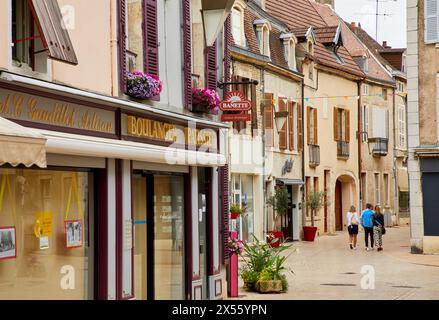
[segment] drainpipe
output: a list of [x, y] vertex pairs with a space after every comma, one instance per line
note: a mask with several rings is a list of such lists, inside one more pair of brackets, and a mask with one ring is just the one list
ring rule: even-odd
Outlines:
[[259, 69], [261, 70], [260, 75], [260, 82], [261, 86], [260, 89], [262, 96], [261, 100], [265, 103], [261, 103], [262, 115], [262, 152], [263, 170], [262, 174], [263, 190], [263, 218], [264, 222], [263, 239], [267, 239], [266, 238], [268, 231], [268, 216], [266, 203], [267, 195], [266, 183], [265, 179], [266, 175], [266, 141], [265, 120], [266, 122], [265, 115], [265, 111], [264, 109], [266, 104], [264, 99], [265, 89], [265, 74], [264, 69]]
[[397, 159], [396, 155], [397, 149], [396, 151], [397, 142], [396, 138], [397, 134], [395, 117], [396, 113], [394, 112], [397, 111], [396, 104], [396, 91], [397, 90], [393, 89], [393, 120], [392, 118], [393, 124], [393, 163], [394, 185], [394, 209], [395, 221], [395, 225], [399, 225], [399, 221], [398, 217], [399, 215], [398, 190]]
[[362, 209], [362, 204], [364, 208], [363, 200], [362, 179], [362, 140], [363, 136], [362, 119], [362, 100], [361, 89], [362, 81], [358, 81], [357, 83], [358, 93], [359, 98], [358, 101], [358, 136], [357, 134], [358, 140], [358, 167], [359, 195], [360, 205], [358, 211], [361, 212], [363, 208]]
[[[301, 153], [302, 163], [302, 181], [305, 182], [305, 159], [304, 155], [305, 151], [305, 133], [304, 135], [305, 129], [305, 114], [304, 109], [305, 111], [304, 100], [305, 102], [304, 96], [305, 92], [304, 88], [305, 86], [304, 81], [304, 77], [301, 81], [301, 95], [302, 121], [302, 129], [301, 127], [302, 133], [302, 149]], [[304, 213], [305, 203], [305, 187], [306, 186], [302, 185], [302, 202], [301, 206], [302, 218], [302, 230], [306, 223], [306, 213]]]
[[118, 69], [118, 43], [117, 30], [118, 26], [117, 25], [118, 11], [117, 4], [116, 0], [111, 0], [110, 3], [110, 55], [111, 59], [110, 63], [111, 73], [111, 95], [117, 97], [119, 94]]

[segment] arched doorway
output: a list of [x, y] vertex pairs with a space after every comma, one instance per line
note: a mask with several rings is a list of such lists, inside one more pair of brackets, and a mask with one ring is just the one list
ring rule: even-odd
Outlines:
[[349, 175], [341, 175], [336, 181], [334, 196], [334, 225], [335, 231], [343, 231], [345, 226], [346, 219], [345, 214], [349, 209], [351, 205], [357, 206], [358, 199], [357, 190], [354, 178]]

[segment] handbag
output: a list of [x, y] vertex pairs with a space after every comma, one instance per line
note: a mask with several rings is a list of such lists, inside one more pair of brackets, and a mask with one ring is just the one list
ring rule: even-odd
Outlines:
[[351, 225], [358, 225], [359, 223], [356, 217], [354, 216], [356, 215], [352, 215], [351, 221]]
[[385, 225], [381, 226], [381, 231], [382, 235], [385, 235], [386, 234], [386, 230], [384, 226]]

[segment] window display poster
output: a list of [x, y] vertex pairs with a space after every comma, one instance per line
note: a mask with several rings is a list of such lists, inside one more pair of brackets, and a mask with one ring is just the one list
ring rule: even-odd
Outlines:
[[49, 237], [48, 237], [43, 236], [39, 238], [40, 246], [40, 250], [44, 250], [49, 249]]
[[52, 212], [38, 212], [35, 214], [36, 220], [35, 218], [34, 231], [35, 235], [37, 238], [44, 237], [49, 237], [52, 233], [52, 228], [53, 216]]
[[0, 227], [0, 260], [13, 259], [17, 258], [16, 257], [16, 230], [15, 226], [13, 227]]
[[78, 248], [83, 246], [83, 224], [81, 220], [65, 220], [66, 245], [67, 248]]

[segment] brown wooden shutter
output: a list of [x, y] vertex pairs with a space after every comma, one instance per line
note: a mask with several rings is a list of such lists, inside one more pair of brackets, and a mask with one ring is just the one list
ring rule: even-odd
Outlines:
[[338, 124], [338, 113], [339, 108], [335, 107], [334, 106], [333, 113], [333, 130], [334, 140], [337, 141], [338, 141], [338, 131], [339, 133]]
[[217, 88], [217, 43], [215, 40], [215, 43], [210, 47], [206, 49], [205, 60], [205, 76], [206, 88], [210, 89], [211, 90], [216, 90]]
[[[287, 120], [284, 124], [284, 125], [279, 132], [279, 149], [283, 150], [287, 149]], [[286, 98], [280, 97], [278, 98], [279, 110], [281, 112], [287, 111], [287, 106], [284, 100]]]
[[344, 110], [345, 118], [345, 131], [346, 129], [345, 136], [345, 140], [346, 142], [350, 142], [350, 110], [346, 109]]
[[221, 219], [221, 236], [223, 245], [222, 248], [222, 257], [224, 263], [229, 257], [229, 252], [227, 249], [227, 243], [229, 235], [229, 168], [227, 164], [223, 167], [219, 168], [219, 181], [220, 185], [219, 187], [220, 193]]
[[183, 56], [184, 60], [183, 64], [184, 72], [184, 102], [186, 110], [192, 110], [192, 57], [191, 34], [191, 0], [182, 0], [183, 20], [183, 26], [182, 24], [183, 32]]
[[[224, 28], [224, 82], [229, 82], [231, 77], [231, 55], [230, 50], [232, 37], [231, 30], [231, 19], [230, 15], [229, 15], [225, 23]], [[225, 94], [230, 91], [229, 90], [229, 86], [225, 86], [224, 90], [224, 94]]]
[[294, 150], [294, 102], [290, 101], [288, 103], [288, 128], [289, 146], [289, 150], [292, 151]]
[[318, 145], [318, 127], [317, 108], [315, 108], [313, 109], [314, 115], [314, 130], [313, 134], [314, 136], [313, 141], [314, 145]]
[[303, 137], [303, 107], [301, 103], [300, 102], [297, 106], [297, 112], [298, 116], [297, 123], [298, 129], [297, 127], [298, 137], [298, 150], [299, 152], [303, 150], [303, 146], [304, 142]]
[[311, 123], [311, 115], [312, 109], [311, 107], [307, 107], [307, 112], [306, 117], [307, 115], [306, 124], [307, 140], [307, 144], [310, 145], [311, 143], [311, 129], [310, 131]]
[[127, 71], [126, 54], [126, 41], [127, 37], [126, 32], [126, 0], [119, 0], [118, 3], [118, 16], [119, 20], [118, 29], [118, 43], [119, 57], [118, 55], [119, 61], [119, 81], [120, 91], [124, 93], [126, 92], [126, 75]]
[[273, 115], [273, 94], [271, 93], [265, 93], [264, 96], [264, 115], [265, 121], [264, 125], [266, 130], [265, 136], [266, 146], [268, 147], [272, 147], [273, 145], [273, 120], [274, 122]]
[[252, 125], [251, 127], [252, 131], [252, 136], [257, 136], [258, 124], [258, 119], [257, 114], [258, 116], [257, 107], [257, 102], [256, 85], [252, 84], [250, 85], [251, 89], [251, 97], [252, 107], [251, 111]]
[[159, 75], [159, 63], [158, 40], [158, 32], [157, 9], [157, 0], [144, 0], [144, 20], [145, 18], [144, 26], [145, 24], [144, 30], [145, 34], [144, 39], [144, 51], [145, 55], [144, 64], [144, 68], [145, 72], [155, 75]]
[[30, 7], [41, 36], [44, 47], [49, 50], [49, 57], [53, 59], [66, 62], [72, 64], [77, 65], [78, 61], [70, 38], [67, 30], [64, 26], [63, 19], [57, 0], [29, 0]]

